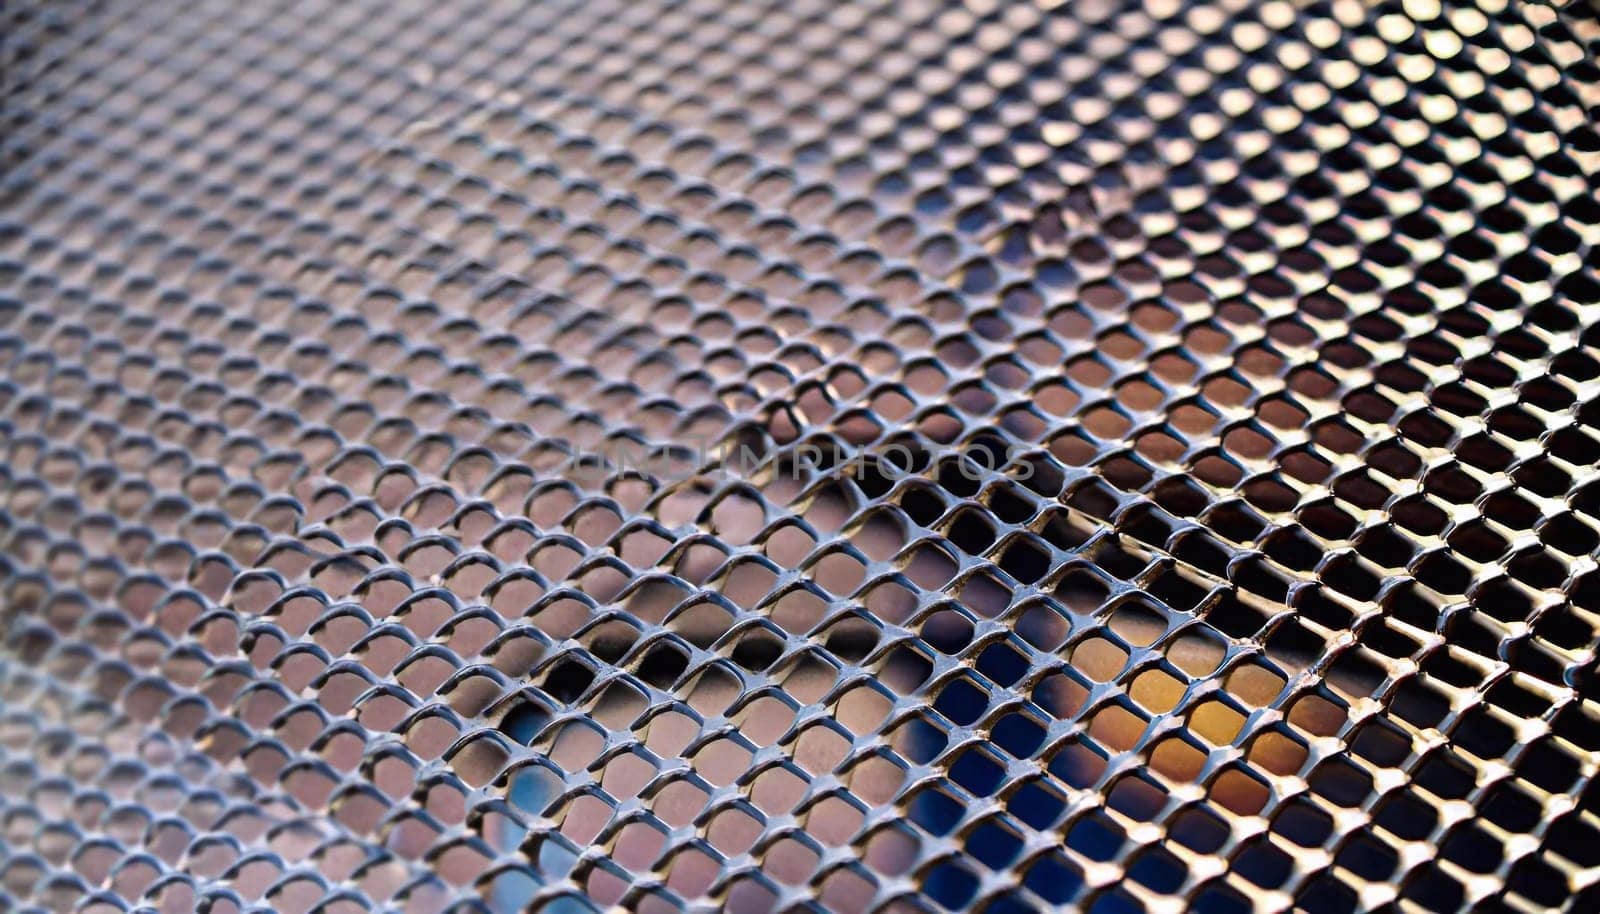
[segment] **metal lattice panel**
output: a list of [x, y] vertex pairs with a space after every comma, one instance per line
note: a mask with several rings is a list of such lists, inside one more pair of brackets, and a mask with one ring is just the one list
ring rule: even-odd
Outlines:
[[16, 2], [0, 12], [0, 911], [339, 914], [459, 910], [798, 911], [1523, 911], [1600, 909], [1600, 566], [1600, 186], [1600, 20], [1582, 3], [1267, 0], [454, 2]]

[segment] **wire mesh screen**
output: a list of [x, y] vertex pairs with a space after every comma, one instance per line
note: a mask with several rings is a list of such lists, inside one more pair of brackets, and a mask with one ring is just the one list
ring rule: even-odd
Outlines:
[[1600, 21], [1581, 3], [1302, 0], [345, 2], [10, 2], [0, 17], [0, 911], [237, 913], [1017, 911], [1600, 911], [1600, 568], [1600, 252]]

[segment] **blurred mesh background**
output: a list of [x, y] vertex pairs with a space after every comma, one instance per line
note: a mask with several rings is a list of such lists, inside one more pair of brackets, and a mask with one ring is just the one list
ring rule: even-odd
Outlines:
[[0, 911], [112, 912], [777, 911], [1487, 911], [1600, 910], [1600, 568], [1599, 22], [1583, 3], [1108, 0], [955, 3], [726, 0], [551, 2], [7, 2], [0, 21]]

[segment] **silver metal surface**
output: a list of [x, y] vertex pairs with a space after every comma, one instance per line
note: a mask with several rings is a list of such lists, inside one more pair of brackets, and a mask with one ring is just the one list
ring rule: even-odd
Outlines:
[[1600, 268], [1600, 21], [1581, 3], [1296, 0], [383, 2], [12, 2], [0, 16], [0, 911], [339, 914], [460, 910], [1161, 912], [1600, 911], [1600, 634]]

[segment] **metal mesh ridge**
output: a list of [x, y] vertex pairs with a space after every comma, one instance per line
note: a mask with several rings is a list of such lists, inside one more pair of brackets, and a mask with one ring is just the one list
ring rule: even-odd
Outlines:
[[0, 19], [0, 911], [339, 914], [446, 911], [1019, 912], [1600, 911], [1600, 479], [1600, 67], [1600, 20], [1580, 2], [1296, 0], [367, 2], [8, 1]]

